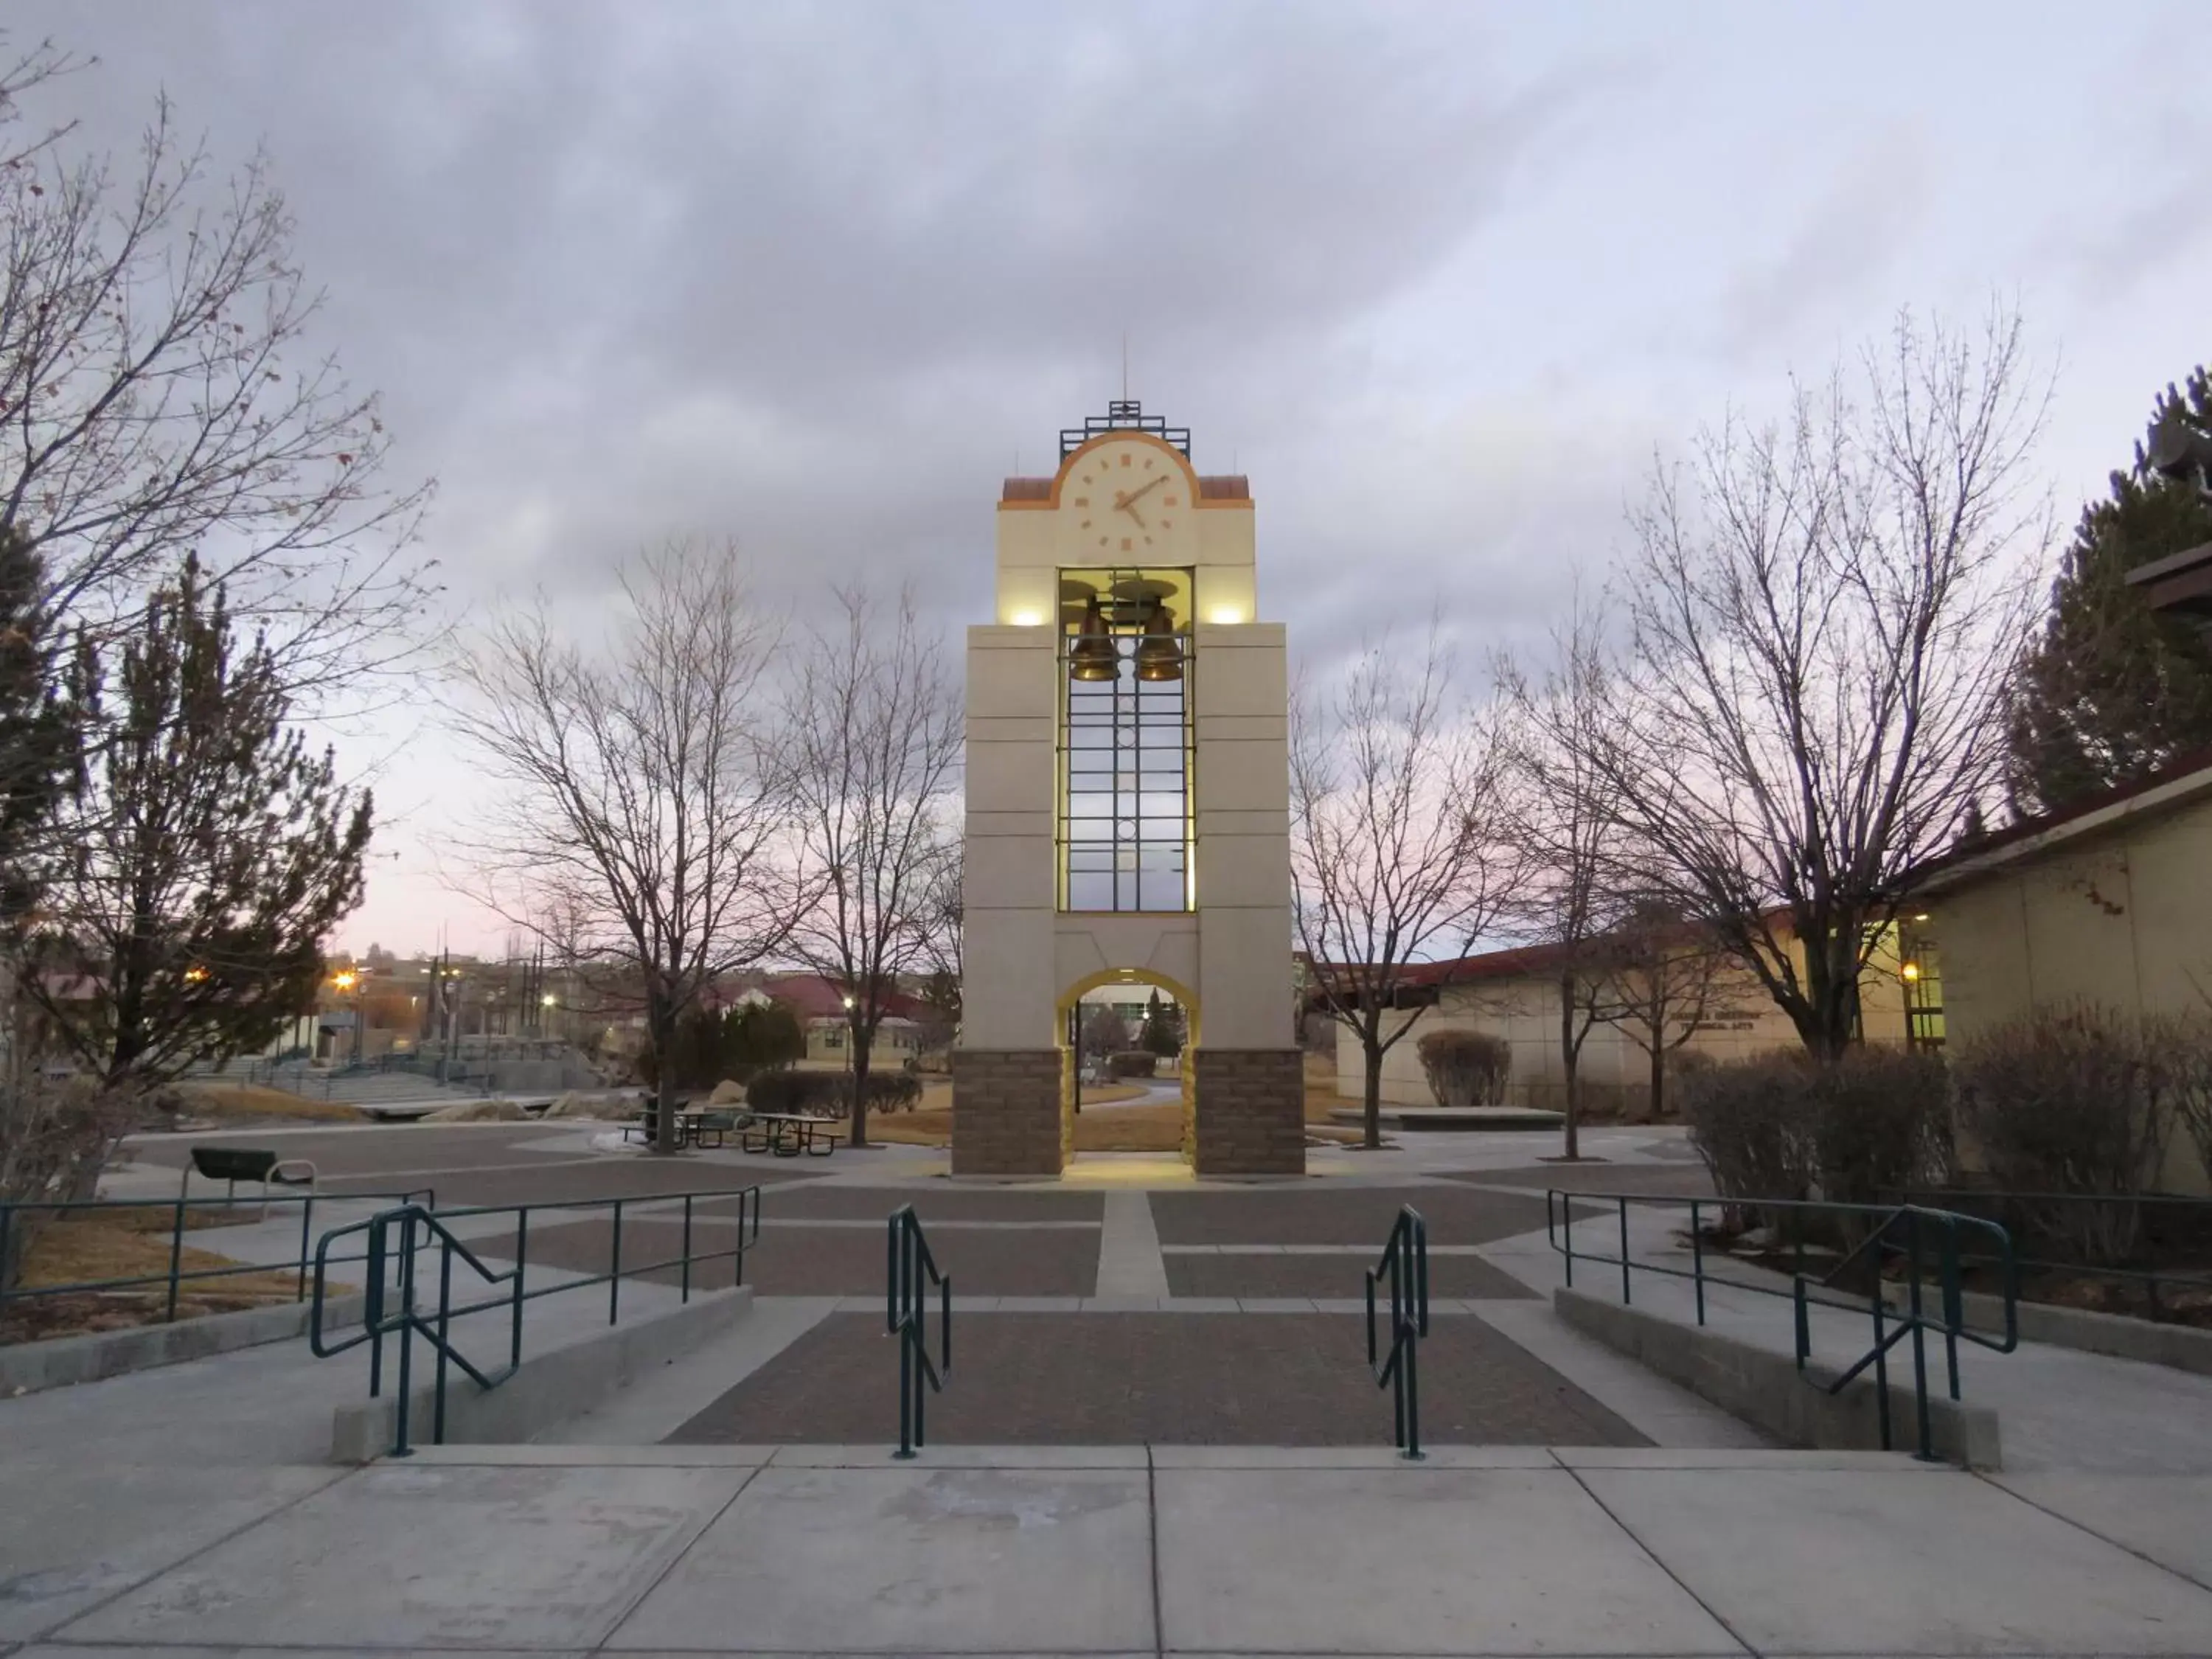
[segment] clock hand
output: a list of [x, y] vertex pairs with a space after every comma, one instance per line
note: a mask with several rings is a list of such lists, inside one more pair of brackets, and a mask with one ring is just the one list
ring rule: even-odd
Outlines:
[[1167, 482], [1167, 475], [1163, 475], [1123, 498], [1124, 501], [1133, 501], [1154, 489]]

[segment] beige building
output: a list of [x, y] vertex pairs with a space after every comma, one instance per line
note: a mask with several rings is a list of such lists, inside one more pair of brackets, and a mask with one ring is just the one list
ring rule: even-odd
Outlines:
[[1187, 1011], [1185, 1152], [1202, 1173], [1295, 1173], [1304, 1169], [1303, 1077], [1292, 1024], [1285, 629], [1260, 619], [1252, 497], [1243, 477], [1200, 476], [1191, 465], [1189, 437], [1127, 402], [1061, 435], [1060, 466], [1052, 477], [1008, 478], [998, 508], [996, 620], [969, 629], [963, 1030], [953, 1062], [955, 1172], [1047, 1175], [1062, 1169], [1072, 1144], [1070, 1015], [1085, 993], [1102, 986], [1157, 987]]
[[[2212, 1002], [2212, 753], [2200, 753], [2151, 777], [1991, 836], [1947, 860], [1924, 885], [1924, 983], [1938, 984], [1943, 1020], [1954, 1043], [2045, 1008], [2088, 1002], [2138, 1012], [2200, 1012]], [[2186, 1137], [2175, 1138], [2162, 1183], [2168, 1190], [2206, 1192], [2208, 1178]]]
[[[1418, 995], [1435, 1001], [1407, 1017], [1415, 1024], [1385, 1055], [1382, 1094], [1386, 1105], [1425, 1106], [1437, 1104], [1419, 1059], [1419, 1039], [1431, 1030], [1474, 1030], [1504, 1037], [1512, 1049], [1506, 1104], [1554, 1110], [1564, 1109], [1565, 1071], [1561, 1032], [1562, 951], [1541, 945], [1497, 951], [1451, 962], [1422, 964], [1410, 972]], [[1727, 1060], [1800, 1043], [1794, 1025], [1747, 969], [1723, 959], [1696, 971], [1680, 966], [1669, 970], [1677, 988], [1673, 1012], [1662, 1015], [1659, 1042], [1668, 1053]], [[1580, 1009], [1596, 1005], [1615, 1017], [1589, 1021], [1580, 1048], [1577, 1069], [1586, 1111], [1642, 1113], [1649, 1103], [1650, 1021], [1638, 1022], [1620, 1011], [1624, 986], [1587, 988], [1576, 993]], [[1862, 985], [1862, 1030], [1869, 1041], [1901, 1042], [1908, 1037], [1907, 987], [1894, 950], [1879, 951]], [[1356, 1035], [1337, 1026], [1337, 1092], [1351, 1101], [1364, 1098], [1364, 1050]]]

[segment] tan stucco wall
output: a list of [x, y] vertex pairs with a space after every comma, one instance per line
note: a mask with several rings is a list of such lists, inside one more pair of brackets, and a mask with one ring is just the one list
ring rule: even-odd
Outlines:
[[[1929, 898], [1927, 930], [1940, 956], [1948, 1042], [1955, 1048], [2006, 1022], [2067, 1003], [2097, 1002], [2130, 1012], [2178, 1012], [2203, 1009], [2212, 998], [2212, 796], [2204, 796], [2155, 816], [2123, 817], [2108, 827], [1962, 878]], [[2192, 1148], [2184, 1143], [2172, 1148], [2163, 1183], [2173, 1190], [2206, 1191], [2208, 1181]]]
[[[1417, 1044], [1425, 1031], [1440, 1029], [1476, 1030], [1505, 1037], [1513, 1048], [1507, 1103], [1559, 1110], [1564, 1103], [1565, 1069], [1559, 1018], [1559, 986], [1554, 976], [1498, 980], [1445, 988], [1438, 1005], [1420, 1013], [1413, 1029], [1385, 1054], [1382, 1099], [1392, 1105], [1435, 1104], [1420, 1065]], [[1699, 1030], [1676, 1052], [1726, 1060], [1799, 1044], [1796, 1030], [1750, 972], [1725, 967], [1718, 971]], [[1588, 1098], [1595, 1104], [1621, 1093], [1640, 1104], [1648, 1092], [1649, 1057], [1627, 1030], [1602, 1023], [1593, 1025], [1582, 1045], [1578, 1070]], [[1862, 985], [1862, 1023], [1869, 1041], [1902, 1042], [1905, 1035], [1901, 987], [1894, 974], [1894, 951], [1879, 952]], [[1340, 1024], [1337, 1032], [1338, 1092], [1356, 1100], [1364, 1093], [1363, 1050], [1356, 1036]]]

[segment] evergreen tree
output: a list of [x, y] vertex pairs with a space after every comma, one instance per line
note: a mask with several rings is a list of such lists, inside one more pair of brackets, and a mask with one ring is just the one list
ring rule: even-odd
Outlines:
[[1181, 1005], [1164, 1000], [1156, 988], [1151, 994], [1139, 1036], [1140, 1046], [1163, 1059], [1173, 1059], [1179, 1055], [1185, 1041]]
[[338, 785], [331, 756], [310, 752], [303, 733], [285, 725], [290, 705], [279, 659], [262, 638], [240, 651], [222, 586], [210, 587], [190, 556], [175, 579], [148, 599], [139, 629], [107, 654], [81, 658], [75, 694], [86, 718], [86, 786], [62, 804], [44, 871], [49, 881], [21, 982], [61, 1046], [108, 1086], [142, 1088], [174, 1076], [193, 1062], [258, 1048], [313, 1006], [325, 966], [321, 939], [361, 900], [371, 801]]
[[25, 538], [13, 529], [0, 529], [0, 928], [11, 934], [23, 924], [38, 896], [38, 848], [48, 837], [52, 811], [77, 783], [80, 751], [79, 711], [64, 691], [53, 617], [42, 599], [45, 583], [43, 562]]
[[[2172, 482], [2150, 471], [2139, 442], [2131, 467], [2112, 474], [2110, 497], [2087, 506], [2051, 589], [2049, 616], [2022, 662], [2011, 720], [2009, 786], [2016, 811], [2046, 811], [2079, 795], [2124, 781], [2191, 750], [2212, 744], [2212, 643], [2187, 619], [2156, 613], [2124, 579], [2130, 568], [2212, 542], [2212, 507], [2191, 482]], [[2174, 409], [2198, 428], [2212, 433], [2212, 375], [2200, 366], [2179, 391], [2169, 386], [2154, 412], [2154, 424]]]

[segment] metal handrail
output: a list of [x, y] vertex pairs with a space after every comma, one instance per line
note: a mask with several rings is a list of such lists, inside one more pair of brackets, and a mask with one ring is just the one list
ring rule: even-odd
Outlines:
[[[1834, 1396], [1871, 1365], [1875, 1373], [1881, 1448], [1893, 1447], [1887, 1379], [1887, 1354], [1900, 1340], [1911, 1340], [1920, 1458], [1934, 1458], [1925, 1361], [1925, 1334], [1932, 1329], [1944, 1337], [1949, 1399], [1961, 1399], [1957, 1347], [1961, 1340], [1996, 1352], [2009, 1353], [2018, 1346], [2017, 1269], [2006, 1230], [1981, 1218], [1915, 1205], [1880, 1205], [1795, 1200], [1697, 1199], [1547, 1190], [1547, 1241], [1565, 1257], [1565, 1283], [1571, 1287], [1577, 1259], [1620, 1267], [1623, 1305], [1632, 1304], [1632, 1273], [1637, 1271], [1693, 1281], [1697, 1325], [1706, 1324], [1706, 1285], [1790, 1298], [1793, 1304], [1796, 1367], [1809, 1383]], [[1791, 1228], [1794, 1263], [1788, 1288], [1707, 1272], [1701, 1212], [1713, 1209], [1872, 1221], [1865, 1237], [1819, 1273], [1807, 1270], [1804, 1228]], [[2003, 1334], [1996, 1339], [1966, 1326], [1959, 1279], [1961, 1231], [1989, 1236], [2002, 1273]], [[1810, 1309], [1815, 1305], [1871, 1316], [1873, 1346], [1852, 1364], [1826, 1383], [1807, 1374], [1811, 1356]], [[1687, 1208], [1692, 1264], [1689, 1270], [1633, 1259], [1629, 1240], [1628, 1206]], [[1577, 1205], [1616, 1206], [1620, 1254], [1607, 1256], [1575, 1249], [1573, 1229]], [[1906, 1306], [1902, 1315], [1889, 1307], [1881, 1290], [1885, 1254], [1905, 1265]], [[1875, 1287], [1863, 1300], [1836, 1284], [1847, 1269], [1870, 1255]], [[1932, 1243], [1941, 1293], [1941, 1322], [1929, 1319], [1923, 1298]]]
[[[1425, 1221], [1411, 1206], [1402, 1206], [1376, 1266], [1365, 1271], [1368, 1364], [1379, 1386], [1393, 1389], [1394, 1443], [1409, 1461], [1424, 1457], [1419, 1443], [1418, 1344], [1429, 1332], [1428, 1267]], [[1388, 1355], [1378, 1365], [1376, 1319], [1377, 1282], [1387, 1273], [1389, 1288], [1391, 1342]]]
[[[166, 1286], [163, 1323], [177, 1320], [180, 1286], [187, 1282], [294, 1270], [295, 1304], [307, 1298], [307, 1270], [316, 1257], [312, 1244], [315, 1203], [392, 1200], [408, 1203], [424, 1197], [434, 1204], [434, 1189], [427, 1187], [398, 1191], [337, 1194], [266, 1194], [260, 1197], [214, 1196], [130, 1200], [16, 1200], [0, 1203], [0, 1314], [11, 1304], [60, 1296]], [[168, 1264], [163, 1273], [10, 1289], [11, 1263], [22, 1229], [17, 1218], [33, 1213], [108, 1212], [162, 1209], [170, 1212]], [[300, 1250], [294, 1260], [205, 1268], [184, 1268], [181, 1259], [189, 1217], [196, 1212], [251, 1206], [262, 1209], [283, 1205], [301, 1207]]]
[[[522, 1205], [460, 1206], [437, 1211], [409, 1203], [325, 1233], [318, 1248], [309, 1336], [311, 1351], [318, 1358], [332, 1357], [371, 1343], [369, 1390], [371, 1399], [381, 1396], [385, 1336], [399, 1337], [393, 1456], [410, 1456], [413, 1339], [422, 1335], [436, 1354], [432, 1444], [444, 1443], [448, 1362], [458, 1365], [483, 1390], [497, 1387], [521, 1366], [524, 1304], [546, 1297], [608, 1285], [608, 1323], [617, 1322], [622, 1279], [674, 1268], [680, 1270], [681, 1301], [689, 1304], [694, 1264], [733, 1260], [733, 1286], [743, 1283], [744, 1251], [759, 1239], [761, 1188], [755, 1186], [640, 1199], [577, 1200]], [[528, 1220], [532, 1213], [611, 1207], [609, 1271], [532, 1288], [526, 1285]], [[360, 1332], [343, 1340], [325, 1340], [326, 1260], [332, 1241], [365, 1231], [365, 1255], [337, 1259], [368, 1261], [366, 1312]], [[660, 1213], [681, 1201], [682, 1253], [663, 1261], [624, 1265], [621, 1254], [621, 1229], [625, 1206]], [[453, 1320], [501, 1308], [510, 1310], [508, 1358], [505, 1369], [488, 1375], [452, 1346], [449, 1327]], [[447, 1224], [467, 1218], [512, 1215], [515, 1219], [513, 1266], [503, 1271], [492, 1269]], [[737, 1200], [736, 1243], [731, 1248], [702, 1251], [692, 1248], [696, 1203]], [[483, 1283], [510, 1287], [506, 1293], [454, 1304], [452, 1261], [457, 1253]], [[416, 1258], [422, 1249], [441, 1250], [435, 1312], [416, 1305]], [[396, 1311], [387, 1311], [389, 1288], [396, 1275], [398, 1303]]]
[[[2105, 1194], [2019, 1191], [1998, 1188], [1952, 1188], [1907, 1190], [1899, 1200], [1978, 1217], [2005, 1227], [2014, 1240], [2016, 1268], [2022, 1275], [2045, 1273], [2141, 1287], [2146, 1308], [2137, 1316], [2158, 1322], [2177, 1317], [2162, 1297], [2162, 1291], [2212, 1290], [2212, 1273], [2160, 1261], [2162, 1249], [2177, 1242], [2163, 1230], [2176, 1224], [2188, 1231], [2187, 1246], [2200, 1247], [2212, 1241], [2212, 1198], [2162, 1192]], [[2069, 1211], [2124, 1210], [2135, 1212], [2140, 1229], [2127, 1258], [2134, 1266], [2084, 1261], [2080, 1251], [2067, 1249], [2062, 1229], [2053, 1224], [2052, 1214]], [[1994, 1259], [1970, 1254], [1961, 1257], [1962, 1267], [1994, 1266]], [[2061, 1253], [2047, 1253], [2056, 1244]]]
[[[950, 1277], [939, 1273], [912, 1205], [902, 1206], [889, 1217], [887, 1239], [886, 1332], [900, 1339], [899, 1394], [900, 1442], [895, 1457], [910, 1460], [925, 1441], [925, 1402], [927, 1392], [941, 1392], [951, 1367], [951, 1291]], [[933, 1364], [928, 1352], [926, 1326], [927, 1291], [933, 1283], [940, 1292], [940, 1357]]]

